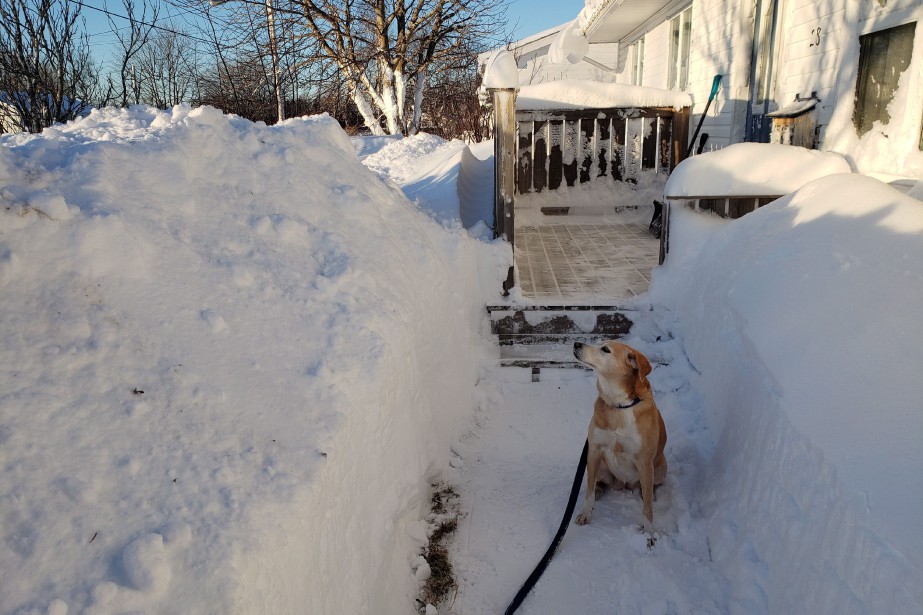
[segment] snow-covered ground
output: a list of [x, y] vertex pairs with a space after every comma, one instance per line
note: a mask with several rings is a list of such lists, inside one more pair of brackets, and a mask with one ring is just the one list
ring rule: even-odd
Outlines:
[[[519, 611], [524, 614], [591, 613], [702, 613], [749, 612], [748, 596], [733, 595], [721, 566], [710, 560], [706, 516], [702, 503], [707, 461], [715, 451], [707, 432], [701, 399], [689, 381], [694, 372], [683, 352], [682, 341], [659, 327], [665, 313], [643, 311], [633, 314], [636, 324], [628, 343], [645, 353], [655, 365], [650, 380], [669, 431], [667, 451], [671, 473], [656, 495], [655, 523], [662, 533], [653, 551], [639, 528], [644, 519], [637, 493], [609, 492], [598, 502], [592, 522], [585, 526], [571, 525], [549, 568]], [[504, 368], [495, 370], [478, 384], [478, 408], [469, 433], [454, 449], [463, 461], [447, 477], [461, 486], [465, 506], [456, 543], [459, 588], [449, 613], [484, 615], [502, 612], [545, 550], [561, 520], [597, 392], [592, 374], [579, 370], [542, 370], [540, 383], [531, 383], [528, 369]]]
[[[203, 108], [96, 110], [89, 118], [37, 135], [0, 138], [0, 613], [412, 613], [415, 609], [417, 554], [424, 538], [429, 482], [445, 478], [458, 485], [463, 516], [452, 548], [459, 589], [439, 611], [464, 615], [501, 611], [546, 546], [563, 510], [596, 391], [590, 374], [544, 370], [539, 384], [524, 370], [497, 367], [484, 332], [484, 301], [495, 302], [508, 250], [470, 237], [455, 214], [465, 152], [482, 161], [487, 150], [421, 136], [351, 142], [330, 118], [295, 119], [270, 128]], [[572, 526], [548, 571], [522, 609], [524, 613], [919, 613], [923, 604], [923, 462], [920, 367], [923, 363], [923, 203], [861, 175], [833, 175], [735, 222], [674, 210], [670, 258], [638, 307], [630, 340], [656, 363], [650, 378], [667, 425], [670, 473], [654, 507], [661, 535], [652, 550], [638, 531], [640, 502], [628, 492], [605, 495], [590, 526]]]
[[[670, 257], [637, 307], [654, 306], [654, 311], [635, 313], [637, 325], [627, 340], [651, 357], [655, 367], [650, 379], [667, 426], [670, 473], [654, 507], [661, 535], [650, 551], [638, 529], [643, 519], [638, 494], [605, 494], [589, 526], [571, 526], [549, 569], [525, 604], [522, 613], [919, 613], [923, 604], [923, 480], [923, 383], [916, 375], [923, 362], [923, 270], [923, 204], [874, 179], [848, 173], [822, 178], [740, 220], [730, 221], [673, 208]], [[596, 392], [591, 375], [544, 371], [541, 384], [514, 370], [497, 370], [479, 383], [479, 409], [468, 436], [455, 448], [461, 459], [449, 476], [461, 485], [467, 505], [458, 540], [459, 589], [450, 613], [500, 613], [545, 550], [562, 514]]]
[[815, 180], [788, 196], [734, 222], [707, 221], [680, 209], [671, 236], [671, 264], [655, 274], [649, 300], [672, 305], [691, 361], [702, 374], [699, 387], [718, 448], [711, 464], [714, 481], [708, 485], [713, 556], [735, 560], [750, 552], [766, 567], [762, 588], [771, 612], [918, 612], [923, 602], [923, 479], [923, 381], [917, 376], [923, 361], [923, 269], [923, 204], [872, 178], [846, 173]]

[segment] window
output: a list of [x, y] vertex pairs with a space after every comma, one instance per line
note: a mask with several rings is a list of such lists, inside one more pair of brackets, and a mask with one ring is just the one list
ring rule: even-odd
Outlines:
[[853, 121], [859, 136], [868, 132], [876, 121], [886, 124], [890, 121], [888, 108], [898, 87], [900, 76], [910, 66], [916, 23], [911, 23], [860, 36], [859, 40], [860, 44], [859, 61]]
[[668, 70], [668, 89], [674, 89], [685, 90], [688, 85], [689, 58], [692, 20], [692, 7], [690, 6], [670, 20], [670, 60]]
[[631, 57], [631, 85], [642, 85], [643, 81], [644, 54], [645, 44], [645, 39], [642, 37], [629, 46]]

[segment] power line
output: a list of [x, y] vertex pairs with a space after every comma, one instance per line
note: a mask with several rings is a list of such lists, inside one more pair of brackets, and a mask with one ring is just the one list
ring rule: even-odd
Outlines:
[[71, 0], [76, 4], [84, 8], [96, 11], [105, 14], [109, 16], [126, 20], [155, 29], [176, 35], [181, 36], [206, 44], [210, 45], [214, 43], [213, 41], [197, 37], [193, 35], [183, 32], [157, 25], [157, 24], [135, 19], [101, 8], [86, 4], [80, 0]]

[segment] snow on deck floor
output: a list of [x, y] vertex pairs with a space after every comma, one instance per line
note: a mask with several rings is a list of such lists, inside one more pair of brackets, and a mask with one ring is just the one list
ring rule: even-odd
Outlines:
[[[710, 452], [700, 402], [689, 381], [694, 374], [680, 342], [651, 322], [639, 325], [626, 341], [648, 355], [655, 367], [650, 379], [668, 430], [667, 458], [670, 465], [668, 478], [658, 492], [654, 508], [655, 524], [663, 533], [651, 551], [638, 527], [643, 519], [638, 492], [608, 492], [597, 502], [592, 523], [582, 527], [572, 524], [549, 567], [519, 612], [524, 614], [595, 613], [719, 613], [748, 610], [747, 589], [733, 597], [722, 571], [709, 562], [709, 547], [697, 497], [704, 463]], [[479, 411], [468, 436], [454, 448], [463, 462], [446, 477], [460, 486], [463, 513], [452, 554], [459, 586], [448, 612], [469, 615], [501, 613], [547, 548], [563, 514], [597, 393], [593, 374], [580, 370], [542, 370], [540, 383], [532, 383], [529, 369], [496, 368], [478, 384]]]
[[649, 234], [646, 227], [638, 224], [621, 222], [610, 217], [604, 218], [579, 217], [580, 223], [564, 220], [560, 223], [521, 227], [516, 230], [517, 248], [514, 252], [518, 275], [517, 280], [524, 296], [538, 300], [562, 300], [599, 297], [601, 302], [611, 302], [613, 298], [623, 299], [639, 295], [647, 291], [652, 270], [658, 263], [659, 241]]

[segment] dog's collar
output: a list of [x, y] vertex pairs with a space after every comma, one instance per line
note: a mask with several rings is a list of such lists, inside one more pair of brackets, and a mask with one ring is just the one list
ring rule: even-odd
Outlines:
[[630, 408], [640, 403], [641, 399], [637, 397], [632, 401], [632, 402], [626, 405], [614, 405], [613, 407], [620, 409], [625, 409]]

